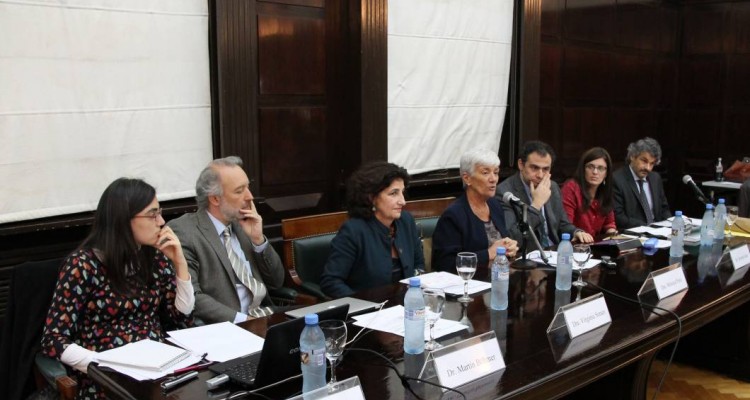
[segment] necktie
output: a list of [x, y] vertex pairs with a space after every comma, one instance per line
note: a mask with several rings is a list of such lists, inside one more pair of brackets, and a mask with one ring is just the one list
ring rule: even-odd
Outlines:
[[548, 228], [546, 218], [543, 213], [540, 212], [541, 225], [540, 238], [540, 243], [543, 248], [547, 248], [551, 246], [548, 233], [547, 234]]
[[251, 276], [246, 265], [241, 260], [234, 250], [231, 243], [231, 231], [229, 226], [222, 232], [222, 235], [225, 247], [227, 251], [231, 266], [243, 285], [249, 289], [253, 297], [250, 305], [248, 308], [248, 315], [255, 317], [262, 317], [274, 313], [269, 307], [259, 307], [260, 303], [265, 296], [267, 292], [265, 285], [260, 281]]
[[638, 179], [637, 181], [639, 188], [639, 196], [640, 202], [645, 212], [647, 220], [647, 224], [651, 224], [654, 220], [653, 210], [651, 208], [648, 202], [646, 195], [644, 191], [644, 185], [643, 187], [644, 182], [642, 179]]

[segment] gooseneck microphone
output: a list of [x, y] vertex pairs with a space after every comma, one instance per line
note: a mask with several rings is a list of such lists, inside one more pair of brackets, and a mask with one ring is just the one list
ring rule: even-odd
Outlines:
[[513, 205], [521, 207], [525, 206], [526, 204], [524, 203], [517, 197], [512, 193], [511, 192], [507, 192], [505, 193], [504, 193], [502, 198], [505, 203], [509, 205]]
[[690, 187], [695, 194], [696, 198], [704, 204], [711, 203], [708, 199], [698, 186], [697, 186], [690, 175], [683, 175], [682, 182]]

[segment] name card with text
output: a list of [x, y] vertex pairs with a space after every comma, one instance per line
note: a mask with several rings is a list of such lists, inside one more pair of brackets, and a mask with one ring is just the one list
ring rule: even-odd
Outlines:
[[[454, 349], [444, 348], [434, 352], [434, 363], [440, 383], [446, 387], [454, 388], [475, 380], [505, 368], [505, 363], [496, 337], [492, 331], [488, 333], [492, 335], [485, 334], [479, 337], [467, 339], [468, 346], [458, 346]], [[455, 345], [461, 345], [461, 341]]]
[[611, 318], [604, 297], [599, 293], [592, 299], [588, 298], [578, 302], [568, 305], [563, 313], [569, 335], [571, 339], [611, 322]]
[[651, 273], [658, 298], [660, 300], [687, 289], [688, 286], [684, 272], [681, 264], [677, 263]]
[[730, 250], [730, 255], [734, 269], [736, 270], [744, 267], [750, 265], [750, 251], [747, 245], [743, 245], [736, 248]]

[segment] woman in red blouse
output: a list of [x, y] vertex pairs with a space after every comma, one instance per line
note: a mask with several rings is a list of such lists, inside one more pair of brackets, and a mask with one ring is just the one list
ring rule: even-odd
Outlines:
[[563, 205], [570, 221], [577, 227], [594, 236], [602, 234], [610, 235], [617, 233], [613, 208], [612, 184], [605, 182], [612, 165], [610, 156], [604, 148], [595, 147], [584, 152], [579, 161], [574, 177], [564, 183], [562, 187]]

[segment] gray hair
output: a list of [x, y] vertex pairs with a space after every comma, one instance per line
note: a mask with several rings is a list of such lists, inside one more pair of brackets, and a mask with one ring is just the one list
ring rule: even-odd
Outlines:
[[474, 171], [477, 165], [485, 165], [491, 167], [500, 167], [500, 160], [496, 152], [481, 148], [479, 149], [474, 149], [467, 151], [461, 156], [460, 163], [460, 174], [462, 177], [464, 173], [471, 175]]
[[658, 142], [654, 139], [649, 137], [644, 138], [630, 144], [627, 149], [626, 162], [630, 162], [631, 159], [639, 155], [644, 152], [651, 154], [656, 160], [656, 164], [660, 163], [662, 155], [662, 151], [660, 146]]
[[236, 156], [230, 156], [213, 160], [202, 170], [196, 182], [196, 202], [200, 210], [204, 210], [208, 208], [208, 197], [212, 195], [220, 196], [224, 193], [221, 185], [221, 180], [217, 168], [222, 166], [227, 167], [231, 167], [235, 166], [242, 167], [243, 163], [241, 158]]

